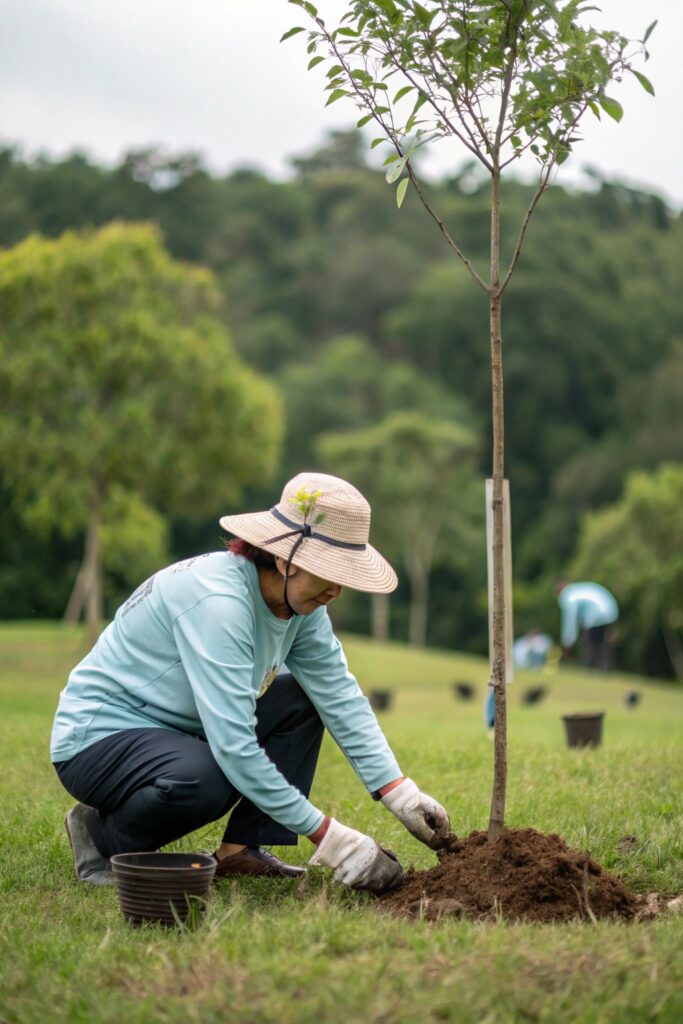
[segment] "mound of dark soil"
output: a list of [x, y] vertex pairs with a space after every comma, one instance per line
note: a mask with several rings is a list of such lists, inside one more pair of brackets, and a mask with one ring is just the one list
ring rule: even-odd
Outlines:
[[605, 872], [587, 853], [570, 850], [557, 834], [548, 835], [529, 829], [503, 829], [495, 842], [489, 844], [486, 832], [473, 831], [465, 840], [452, 838], [447, 849], [438, 852], [439, 864], [426, 871], [409, 870], [401, 888], [379, 898], [382, 909], [398, 915], [430, 920], [461, 915], [477, 919], [487, 918], [543, 922], [610, 917], [634, 918], [639, 910], [639, 898], [628, 892], [616, 877]]

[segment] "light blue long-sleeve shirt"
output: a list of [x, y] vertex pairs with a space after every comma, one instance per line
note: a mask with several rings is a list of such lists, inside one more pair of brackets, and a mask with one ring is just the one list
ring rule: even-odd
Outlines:
[[619, 612], [617, 602], [611, 593], [602, 585], [591, 581], [570, 583], [563, 588], [558, 597], [558, 602], [561, 612], [561, 643], [563, 647], [570, 647], [575, 643], [582, 630], [610, 624], [618, 620]]
[[60, 698], [52, 732], [51, 755], [53, 762], [66, 761], [93, 743], [122, 729], [158, 727], [205, 737], [221, 769], [236, 789], [272, 818], [298, 834], [312, 834], [322, 822], [323, 813], [287, 782], [257, 742], [255, 727], [257, 704], [284, 662], [320, 713], [321, 719], [371, 793], [402, 774], [370, 707], [350, 670], [325, 608], [286, 620], [278, 619], [267, 606], [260, 591], [257, 569], [248, 559], [225, 552], [214, 552], [171, 565], [142, 584], [119, 610], [92, 650], [72, 672]]

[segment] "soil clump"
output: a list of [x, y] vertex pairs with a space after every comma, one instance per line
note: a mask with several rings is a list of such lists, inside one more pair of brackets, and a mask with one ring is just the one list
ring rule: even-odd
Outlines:
[[495, 842], [489, 844], [486, 832], [474, 831], [465, 839], [451, 838], [446, 848], [437, 852], [439, 863], [427, 871], [409, 870], [400, 888], [379, 898], [380, 908], [396, 915], [433, 921], [449, 916], [463, 916], [476, 919], [503, 919], [533, 922], [553, 922], [579, 919], [592, 920], [608, 917], [634, 919], [640, 908], [640, 897], [628, 891], [620, 880], [603, 869], [587, 853], [571, 850], [558, 835], [541, 833], [533, 829], [514, 829], [504, 828]]

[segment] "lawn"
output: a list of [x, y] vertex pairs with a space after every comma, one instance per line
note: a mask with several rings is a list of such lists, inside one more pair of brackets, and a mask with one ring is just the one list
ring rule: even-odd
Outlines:
[[[196, 931], [170, 933], [153, 926], [132, 930], [120, 915], [114, 890], [78, 885], [74, 879], [62, 819], [71, 802], [49, 764], [48, 745], [52, 715], [67, 673], [82, 653], [82, 634], [50, 624], [0, 626], [0, 814], [2, 853], [0, 864], [0, 1021], [9, 1024], [181, 1022], [263, 1024], [361, 1021], [394, 1024], [436, 1021], [481, 1024], [516, 1022], [678, 1022], [683, 1019], [683, 917], [672, 915], [637, 924], [483, 925], [457, 920], [412, 923], [379, 917], [369, 897], [338, 888], [319, 870], [303, 884], [290, 880], [223, 882], [215, 888], [207, 917]], [[679, 893], [683, 888], [681, 809], [683, 688], [625, 676], [604, 677], [563, 669], [552, 675], [519, 673], [511, 689], [508, 824], [560, 833], [571, 846], [585, 849], [639, 892]], [[447, 806], [458, 835], [487, 826], [493, 747], [481, 721], [487, 666], [479, 659], [442, 652], [417, 652], [398, 644], [379, 646], [351, 636], [345, 641], [350, 664], [365, 689], [393, 687], [394, 706], [379, 717], [404, 771]], [[370, 799], [332, 742], [326, 740], [312, 798], [321, 807], [394, 849], [405, 866], [430, 867], [435, 856], [411, 838], [382, 807]], [[606, 711], [604, 745], [596, 750], [566, 749], [560, 715], [581, 709]], [[219, 823], [176, 844], [181, 849], [213, 848], [221, 833]], [[540, 683], [549, 687], [545, 701], [531, 708], [519, 702], [525, 687]], [[471, 681], [477, 692], [471, 703], [454, 700], [453, 681]], [[642, 692], [641, 705], [629, 710], [622, 699], [631, 688]], [[304, 839], [291, 858], [303, 863], [312, 849]], [[628, 834], [638, 842], [619, 843]]]

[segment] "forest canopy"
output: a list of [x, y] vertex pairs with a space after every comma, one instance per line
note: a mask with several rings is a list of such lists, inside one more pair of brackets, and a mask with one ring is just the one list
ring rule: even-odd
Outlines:
[[[9, 148], [0, 152], [0, 246], [8, 250], [33, 233], [54, 239], [68, 230], [102, 226], [114, 220], [155, 224], [172, 258], [210, 268], [221, 301], [216, 313], [242, 360], [281, 390], [286, 430], [276, 471], [241, 499], [240, 508], [270, 502], [291, 473], [314, 466], [335, 473], [334, 453], [348, 452], [342, 434], [370, 430], [401, 411], [433, 421], [425, 432], [447, 422], [470, 435], [475, 478], [488, 476], [490, 375], [485, 298], [472, 288], [410, 193], [400, 212], [382, 174], [366, 165], [359, 132], [335, 132], [318, 151], [294, 159], [290, 179], [276, 182], [255, 169], [243, 168], [221, 177], [210, 174], [194, 154], [165, 155], [152, 149], [128, 154], [116, 168], [100, 168], [79, 153], [62, 160], [27, 160]], [[679, 426], [683, 395], [683, 307], [678, 286], [682, 252], [681, 218], [657, 196], [596, 177], [592, 191], [573, 192], [554, 185], [538, 209], [505, 304], [506, 474], [511, 482], [515, 566], [515, 632], [537, 627], [558, 635], [553, 583], [558, 574], [585, 563], [587, 517], [629, 498], [625, 483], [635, 471], [653, 475], [661, 465], [683, 464], [683, 434]], [[0, 613], [4, 617], [61, 616], [78, 568], [80, 545], [68, 533], [45, 542], [21, 518], [12, 474], [5, 474], [0, 512]], [[466, 553], [453, 551], [457, 536], [441, 540], [432, 556], [427, 643], [485, 652], [487, 636], [483, 538], [471, 519], [478, 500], [475, 481], [460, 489], [462, 522], [469, 532]], [[428, 186], [445, 220], [457, 225], [462, 245], [483, 263], [487, 260], [488, 195], [469, 167]], [[619, 651], [620, 667], [660, 674], [674, 671], [658, 621], [679, 629], [675, 613], [639, 618], [639, 603], [627, 593], [620, 626], [628, 640]], [[180, 515], [166, 516], [171, 558], [217, 547], [217, 516], [231, 509], [220, 507], [200, 524]], [[530, 188], [512, 179], [504, 189], [503, 249], [509, 255]], [[370, 628], [369, 602], [361, 595], [347, 595], [339, 606], [338, 624], [358, 631]], [[407, 637], [411, 587], [405, 572], [391, 609], [391, 635]], [[109, 576], [108, 611], [124, 593], [115, 572]], [[620, 573], [600, 580], [619, 596]], [[673, 588], [666, 600], [683, 608], [683, 596]], [[663, 557], [664, 545], [652, 548], [652, 557]], [[337, 443], [319, 443], [324, 435], [334, 435]]]

